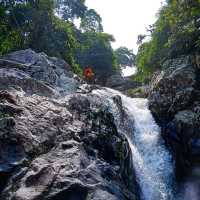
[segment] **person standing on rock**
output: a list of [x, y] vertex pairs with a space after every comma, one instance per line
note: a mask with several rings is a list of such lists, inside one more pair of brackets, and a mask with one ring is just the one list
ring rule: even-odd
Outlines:
[[94, 84], [95, 80], [95, 75], [93, 71], [92, 67], [89, 66], [85, 68], [84, 71], [84, 77], [86, 81], [90, 84]]

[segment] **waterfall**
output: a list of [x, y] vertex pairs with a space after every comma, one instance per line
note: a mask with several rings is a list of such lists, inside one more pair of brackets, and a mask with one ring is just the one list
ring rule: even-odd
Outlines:
[[152, 115], [148, 108], [148, 101], [145, 99], [136, 99], [130, 98], [116, 91], [109, 89], [105, 89], [103, 90], [97, 90], [93, 92], [102, 96], [107, 99], [111, 111], [115, 117], [117, 127], [124, 132], [125, 128], [120, 121], [116, 106], [111, 97], [118, 95], [122, 98], [122, 105], [125, 111], [128, 116], [128, 121], [125, 122], [128, 127], [125, 129], [129, 131], [125, 133], [129, 143], [132, 153], [133, 160], [133, 164], [135, 171], [137, 179], [141, 192], [140, 196], [141, 200], [173, 200], [173, 189], [174, 169], [171, 156], [164, 144], [164, 142], [160, 134], [160, 129], [154, 120]]

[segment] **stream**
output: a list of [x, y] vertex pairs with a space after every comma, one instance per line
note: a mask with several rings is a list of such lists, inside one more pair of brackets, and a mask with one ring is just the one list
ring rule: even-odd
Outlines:
[[[102, 96], [107, 99], [110, 110], [113, 114], [115, 118], [116, 124], [118, 129], [125, 134], [129, 143], [132, 153], [133, 161], [133, 165], [135, 170], [137, 181], [139, 185], [140, 189], [140, 200], [170, 200], [174, 199], [174, 166], [171, 155], [164, 145], [164, 141], [161, 136], [161, 131], [159, 127], [154, 120], [153, 116], [148, 108], [148, 101], [145, 99], [137, 98], [135, 99], [127, 97], [119, 92], [111, 89], [107, 89], [101, 90], [96, 90], [93, 92]], [[120, 121], [119, 112], [117, 112], [116, 103], [113, 102], [113, 98], [117, 96], [115, 95], [121, 96], [122, 106], [126, 113], [128, 121], [126, 119], [123, 123]]]

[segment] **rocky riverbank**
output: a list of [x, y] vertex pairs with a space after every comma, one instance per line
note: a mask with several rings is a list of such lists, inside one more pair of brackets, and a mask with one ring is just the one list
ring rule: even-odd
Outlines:
[[167, 143], [170, 147], [176, 161], [176, 170], [179, 178], [183, 178], [191, 171], [193, 167], [200, 164], [200, 71], [198, 59], [198, 56], [182, 56], [182, 57], [166, 61], [163, 66], [163, 71], [155, 75], [152, 82], [149, 97], [149, 107], [158, 122], [162, 127], [163, 131], [163, 135]]
[[0, 169], [0, 199], [5, 200], [38, 200], [42, 199], [55, 200], [75, 200], [100, 200], [104, 199], [115, 200], [137, 200], [137, 188], [129, 145], [125, 137], [117, 130], [112, 113], [109, 112], [104, 100], [97, 95], [90, 93], [91, 89], [88, 85], [82, 85], [82, 81], [72, 73], [69, 65], [62, 60], [55, 58], [51, 58], [42, 53], [38, 54], [30, 50], [26, 50], [9, 54], [0, 59]]

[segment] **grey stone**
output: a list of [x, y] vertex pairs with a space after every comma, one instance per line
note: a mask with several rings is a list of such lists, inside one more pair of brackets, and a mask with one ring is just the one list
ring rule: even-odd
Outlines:
[[[123, 133], [118, 132], [113, 115], [109, 110], [104, 97], [90, 93], [97, 86], [80, 85], [80, 80], [71, 71], [70, 67], [65, 61], [55, 58], [51, 58], [42, 52], [38, 54], [29, 49], [12, 53], [3, 57], [7, 62], [0, 62], [0, 89], [4, 89], [0, 93], [0, 200], [84, 200], [88, 199], [93, 200], [107, 199], [112, 200], [136, 200], [138, 196], [136, 180], [134, 172], [130, 148], [128, 142]], [[120, 113], [123, 111], [120, 98], [116, 96], [115, 102]], [[125, 120], [124, 114], [120, 114], [119, 118]]]
[[[52, 88], [51, 90], [57, 90], [63, 94], [67, 94], [72, 93], [76, 91], [80, 84], [78, 80], [74, 78], [73, 79], [74, 75], [71, 68], [64, 60], [53, 57], [49, 57], [43, 53], [36, 53], [30, 49], [26, 49], [28, 50], [23, 50], [11, 53], [4, 56], [1, 58], [10, 61], [8, 60], [23, 64], [23, 68], [16, 64], [16, 66], [12, 63], [10, 66], [6, 64], [6, 68], [0, 61], [0, 67], [5, 67], [1, 73], [3, 77], [5, 76], [11, 79], [10, 82], [11, 85], [17, 85], [16, 83], [12, 83], [17, 79], [18, 85], [24, 89], [25, 85], [32, 85], [29, 89], [36, 85], [42, 85], [46, 84], [46, 87], [49, 87], [49, 89], [47, 88], [40, 92], [48, 91]], [[25, 83], [21, 83], [20, 80], [24, 80]], [[30, 92], [36, 92], [38, 95], [38, 91], [32, 91]], [[5, 84], [4, 82], [1, 84]], [[43, 87], [45, 86], [40, 86]], [[49, 95], [51, 94], [46, 94]]]
[[182, 56], [176, 59], [167, 60], [163, 65], [163, 71], [156, 74], [153, 78], [150, 86], [149, 103], [149, 107], [153, 114], [156, 118], [161, 124], [168, 123], [165, 131], [164, 127], [164, 135], [167, 143], [171, 145], [173, 151], [172, 152], [175, 157], [176, 163], [176, 170], [180, 177], [184, 177], [190, 170], [191, 166], [196, 165], [196, 163], [199, 163], [199, 153], [200, 125], [200, 95], [199, 72], [196, 65], [199, 63], [196, 63], [195, 65], [193, 56]]
[[110, 76], [107, 81], [105, 86], [108, 87], [124, 92], [126, 90], [137, 87], [138, 85], [139, 87], [139, 84], [131, 79], [131, 77], [124, 77], [120, 74], [115, 74], [111, 76]]
[[149, 96], [149, 107], [156, 118], [161, 119], [168, 119], [179, 111], [183, 110], [189, 105], [192, 100], [194, 93], [195, 89], [194, 87], [196, 83], [196, 75], [194, 66], [188, 60], [187, 56], [184, 60], [183, 58], [172, 60], [166, 61], [164, 65], [166, 69], [158, 74], [153, 79], [151, 84], [151, 88]]

